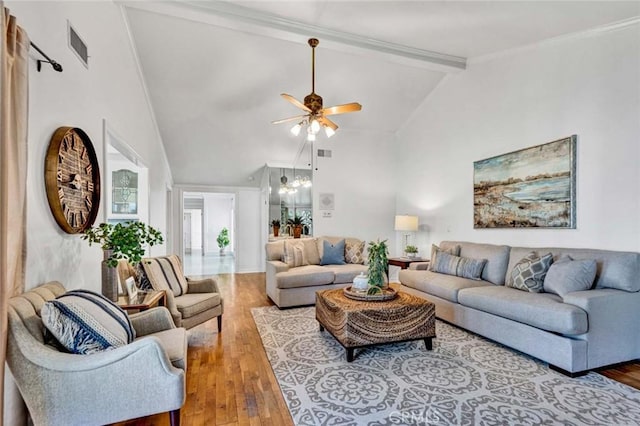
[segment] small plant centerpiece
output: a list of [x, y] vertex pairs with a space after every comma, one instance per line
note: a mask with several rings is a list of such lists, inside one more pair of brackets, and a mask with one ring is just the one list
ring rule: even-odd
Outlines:
[[140, 263], [146, 251], [146, 246], [150, 247], [164, 242], [161, 232], [141, 222], [126, 222], [116, 224], [104, 223], [86, 230], [81, 238], [88, 241], [90, 246], [94, 243], [99, 244], [103, 250], [104, 258], [102, 265], [102, 293], [111, 300], [117, 301], [118, 293], [118, 278], [116, 268], [120, 259], [125, 259], [134, 266]]
[[273, 233], [274, 237], [278, 237], [279, 235], [280, 223], [281, 225], [280, 220], [276, 219], [275, 219], [271, 221], [271, 225], [273, 229]]
[[292, 218], [288, 219], [287, 224], [291, 226], [293, 229], [293, 234], [294, 238], [300, 238], [302, 230], [302, 226], [304, 225], [304, 221], [302, 217], [296, 215]]
[[216, 240], [219, 248], [220, 250], [220, 255], [224, 255], [224, 251], [226, 247], [230, 244], [230, 241], [228, 233], [228, 229], [224, 226], [218, 235]]
[[375, 242], [369, 242], [368, 255], [368, 280], [369, 288], [367, 294], [370, 295], [380, 294], [386, 286], [385, 280], [385, 276], [388, 266], [388, 251], [387, 240], [380, 241], [378, 240]]
[[406, 253], [408, 257], [412, 258], [417, 256], [418, 250], [419, 249], [415, 246], [411, 245], [407, 245], [405, 248], [405, 253]]

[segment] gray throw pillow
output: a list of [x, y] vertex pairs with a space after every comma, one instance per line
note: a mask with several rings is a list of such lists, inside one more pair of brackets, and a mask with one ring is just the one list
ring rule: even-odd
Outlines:
[[481, 280], [482, 271], [487, 261], [486, 259], [474, 259], [461, 257], [449, 254], [439, 250], [434, 258], [431, 271], [449, 275], [453, 275], [465, 278], [477, 280]]
[[[455, 256], [459, 256], [460, 252], [460, 246], [456, 245], [447, 249], [443, 249], [438, 246], [432, 243], [431, 252], [430, 265], [433, 265], [438, 254], [439, 253], [445, 253], [450, 254]], [[428, 270], [433, 271], [432, 267], [430, 266]]]
[[41, 309], [41, 317], [43, 324], [49, 333], [55, 337], [58, 342], [70, 352], [76, 354], [89, 354], [113, 349], [131, 343], [135, 338], [136, 334], [127, 314], [116, 304], [100, 294], [86, 290], [74, 290], [66, 293], [53, 300], [46, 302]]
[[508, 286], [520, 290], [539, 293], [544, 291], [544, 279], [553, 261], [553, 256], [550, 252], [540, 258], [535, 252], [531, 252], [517, 263], [511, 271], [512, 282], [505, 284]]
[[596, 261], [592, 259], [578, 260], [572, 260], [569, 258], [557, 262], [551, 265], [544, 281], [544, 292], [554, 293], [562, 297], [571, 292], [589, 290], [592, 286], [596, 276], [597, 266]]

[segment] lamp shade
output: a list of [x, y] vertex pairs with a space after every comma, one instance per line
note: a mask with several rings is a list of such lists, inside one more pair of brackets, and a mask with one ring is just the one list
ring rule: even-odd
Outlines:
[[395, 231], [418, 231], [418, 217], [409, 215], [395, 215]]

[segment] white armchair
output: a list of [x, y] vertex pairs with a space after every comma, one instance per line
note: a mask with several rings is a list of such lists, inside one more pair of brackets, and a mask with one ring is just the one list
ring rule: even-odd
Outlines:
[[176, 328], [166, 308], [155, 308], [130, 317], [137, 336], [134, 342], [112, 350], [88, 355], [79, 355], [62, 352], [53, 346], [45, 343], [43, 335], [44, 329], [40, 316], [40, 311], [45, 302], [55, 298], [66, 291], [60, 282], [50, 282], [9, 300], [9, 325], [7, 362], [35, 425], [101, 425], [154, 414], [169, 411], [172, 426], [178, 426], [180, 422], [180, 410], [185, 400], [185, 379], [187, 347], [186, 332], [184, 328]]

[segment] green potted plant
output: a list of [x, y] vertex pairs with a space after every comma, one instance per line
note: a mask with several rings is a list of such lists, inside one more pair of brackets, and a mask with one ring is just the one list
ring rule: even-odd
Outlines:
[[219, 248], [220, 250], [220, 255], [224, 255], [224, 251], [226, 247], [230, 244], [230, 241], [228, 233], [228, 229], [224, 226], [218, 235], [216, 240]]
[[415, 246], [411, 245], [407, 245], [405, 248], [405, 253], [406, 253], [408, 257], [412, 258], [417, 256], [418, 250], [419, 249]]
[[300, 216], [295, 215], [293, 218], [288, 219], [287, 224], [291, 226], [293, 229], [293, 234], [294, 238], [300, 238], [302, 230], [302, 226], [305, 224], [303, 218]]
[[369, 283], [368, 295], [374, 295], [380, 293], [387, 285], [385, 281], [385, 277], [388, 266], [388, 251], [387, 240], [380, 241], [378, 240], [375, 242], [369, 242], [368, 257], [368, 285]]
[[275, 219], [271, 221], [271, 225], [273, 229], [273, 233], [274, 237], [278, 237], [279, 235], [280, 224], [280, 220], [276, 219]]
[[104, 223], [86, 230], [81, 238], [88, 241], [90, 246], [94, 243], [99, 244], [103, 250], [104, 256], [102, 263], [102, 293], [111, 300], [117, 301], [118, 293], [118, 280], [116, 268], [120, 259], [125, 259], [134, 266], [140, 263], [146, 251], [146, 247], [164, 243], [162, 233], [156, 229], [141, 222], [132, 222], [114, 224]]

